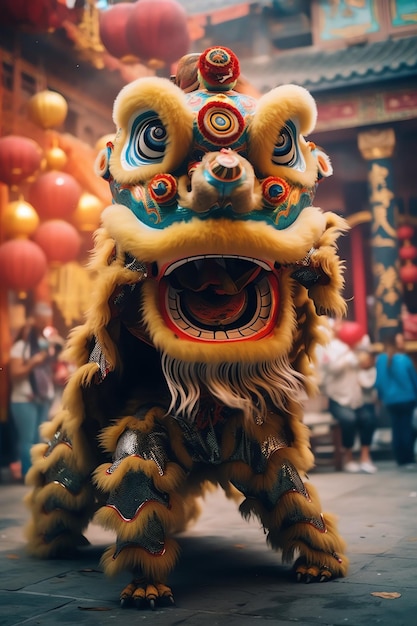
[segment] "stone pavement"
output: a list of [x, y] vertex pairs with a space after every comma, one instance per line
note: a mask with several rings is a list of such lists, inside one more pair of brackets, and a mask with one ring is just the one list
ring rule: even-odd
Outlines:
[[[311, 473], [310, 480], [318, 488], [324, 509], [337, 513], [341, 532], [347, 541], [351, 568], [347, 578], [327, 583], [302, 584], [293, 582], [289, 566], [282, 565], [279, 556], [266, 547], [264, 534], [257, 521], [245, 522], [240, 516], [235, 505], [217, 491], [205, 499], [203, 513], [197, 525], [178, 537], [182, 552], [181, 559], [170, 579], [177, 605], [150, 610], [122, 609], [118, 603], [119, 591], [129, 578], [107, 579], [99, 569], [99, 558], [105, 546], [112, 542], [113, 536], [95, 525], [89, 527], [87, 535], [91, 543], [77, 560], [38, 561], [25, 556], [23, 530], [27, 514], [21, 500], [28, 489], [24, 485], [0, 484], [0, 626], [29, 626], [133, 624], [209, 626], [248, 626], [270, 623], [288, 626], [295, 623], [304, 626], [323, 625], [346, 626], [414, 626], [417, 622], [417, 471], [398, 469], [392, 461], [379, 461], [379, 473], [372, 475], [336, 473], [324, 469]], [[372, 595], [383, 592], [387, 597]]]

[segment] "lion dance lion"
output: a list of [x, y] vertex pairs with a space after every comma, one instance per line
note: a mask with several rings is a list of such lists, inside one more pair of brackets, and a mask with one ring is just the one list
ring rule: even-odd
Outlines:
[[[84, 323], [69, 334], [67, 352], [77, 367], [66, 386], [60, 411], [42, 430], [45, 442], [34, 447], [27, 482], [32, 488], [26, 499], [32, 515], [27, 531], [29, 553], [44, 558], [64, 555], [87, 543], [82, 533], [92, 519], [115, 533], [115, 544], [106, 550], [100, 563], [108, 576], [131, 570], [133, 580], [120, 594], [121, 605], [150, 606], [174, 599], [167, 581], [180, 553], [174, 535], [199, 515], [199, 497], [213, 485], [222, 487], [229, 498], [239, 496], [242, 517], [260, 519], [270, 548], [281, 552], [284, 562], [293, 561], [297, 581], [325, 581], [347, 574], [348, 563], [333, 515], [321, 513], [320, 500], [305, 474], [314, 464], [307, 428], [303, 423], [303, 400], [315, 387], [314, 351], [324, 339], [322, 315], [344, 316], [343, 265], [337, 254], [337, 239], [347, 226], [342, 218], [312, 206], [317, 184], [333, 172], [327, 155], [305, 136], [314, 129], [317, 113], [314, 99], [302, 86], [282, 85], [257, 98], [239, 90], [239, 60], [229, 48], [213, 47], [198, 55], [182, 59], [175, 80], [157, 77], [141, 78], [123, 87], [114, 104], [115, 139], [98, 155], [95, 170], [109, 182], [114, 202], [104, 210], [90, 262], [95, 288]], [[179, 71], [191, 67], [196, 75], [187, 82]]]

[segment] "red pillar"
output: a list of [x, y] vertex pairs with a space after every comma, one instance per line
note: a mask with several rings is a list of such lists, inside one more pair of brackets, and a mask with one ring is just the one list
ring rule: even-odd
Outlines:
[[368, 333], [368, 321], [366, 297], [367, 297], [366, 289], [365, 270], [363, 243], [363, 239], [362, 232], [359, 225], [352, 228], [350, 235], [351, 243], [351, 253], [352, 265], [354, 300], [353, 300], [355, 316], [355, 321], [359, 323], [366, 333]]

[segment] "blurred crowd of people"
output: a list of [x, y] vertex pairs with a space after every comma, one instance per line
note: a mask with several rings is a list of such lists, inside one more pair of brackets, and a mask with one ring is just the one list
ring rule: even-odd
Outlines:
[[6, 456], [11, 475], [15, 481], [22, 482], [31, 465], [31, 449], [33, 445], [40, 442], [40, 425], [50, 418], [57, 397], [68, 376], [67, 364], [59, 359], [64, 342], [52, 324], [52, 309], [49, 304], [40, 302], [36, 304], [17, 333], [11, 346], [8, 372], [10, 383], [9, 416], [6, 427], [2, 430], [1, 453]]
[[317, 355], [320, 391], [328, 400], [328, 410], [340, 427], [342, 444], [344, 451], [344, 471], [374, 474], [378, 470], [371, 457], [371, 446], [381, 413], [385, 411], [390, 420], [392, 452], [397, 465], [415, 469], [415, 453], [417, 406], [417, 372], [413, 361], [409, 355], [404, 352], [404, 342], [403, 335], [399, 333], [387, 338], [383, 343], [382, 351], [378, 353], [373, 352], [369, 336], [363, 334], [359, 337], [350, 336], [348, 341], [343, 332], [345, 321], [328, 319], [329, 340], [327, 344], [318, 348]]

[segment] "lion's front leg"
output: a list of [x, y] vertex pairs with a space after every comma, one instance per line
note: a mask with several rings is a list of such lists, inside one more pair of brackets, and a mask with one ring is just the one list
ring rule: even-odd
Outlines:
[[267, 533], [267, 542], [275, 550], [281, 550], [283, 561], [288, 562], [292, 561], [295, 555], [299, 555], [294, 565], [298, 581], [311, 582], [322, 582], [347, 575], [348, 560], [344, 554], [346, 546], [344, 541], [338, 533], [334, 516], [322, 513], [319, 499], [313, 486], [304, 484], [294, 465], [288, 457], [288, 450], [273, 454], [264, 474], [247, 474], [247, 478], [239, 484], [236, 480], [232, 481], [247, 497], [240, 507], [243, 517], [248, 518], [253, 515], [260, 519]]
[[152, 609], [158, 601], [174, 602], [172, 591], [166, 584], [167, 577], [176, 563], [178, 552], [178, 545], [170, 536], [170, 532], [186, 524], [186, 508], [183, 499], [178, 495], [186, 477], [184, 470], [168, 456], [169, 445], [166, 430], [153, 420], [161, 409], [145, 409], [133, 416], [120, 419], [115, 425], [106, 429], [102, 436], [102, 442], [107, 450], [113, 453], [113, 462], [99, 467], [95, 473], [95, 480], [99, 489], [108, 495], [106, 504], [97, 512], [96, 521], [104, 527], [115, 531], [117, 537], [116, 544], [107, 549], [101, 562], [106, 574], [115, 575], [126, 570], [132, 572], [133, 581], [122, 590], [120, 597], [122, 606], [133, 604], [138, 607], [149, 605]]

